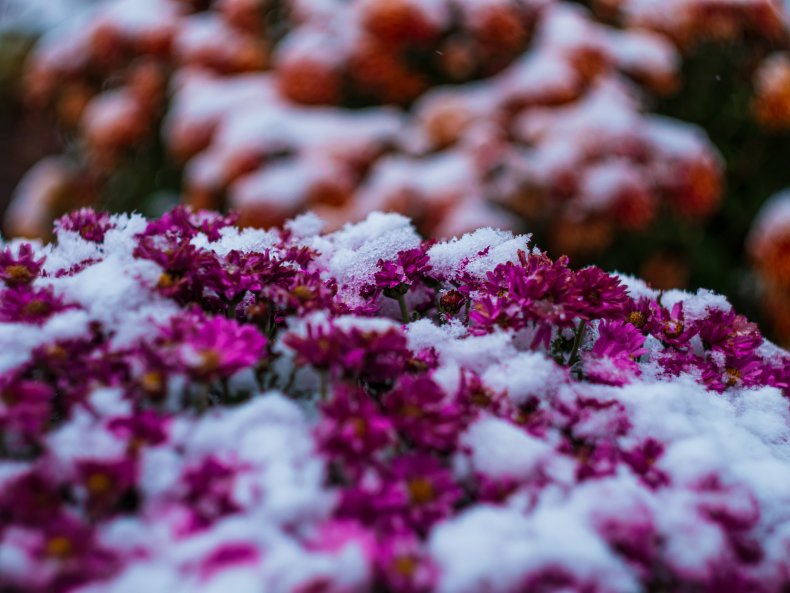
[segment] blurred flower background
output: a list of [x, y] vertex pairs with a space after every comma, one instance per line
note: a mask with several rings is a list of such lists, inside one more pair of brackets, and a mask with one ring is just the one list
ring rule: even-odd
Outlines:
[[590, 263], [644, 277], [656, 288], [709, 288], [726, 294], [740, 310], [759, 317], [766, 332], [781, 344], [790, 345], [790, 192], [790, 94], [790, 31], [787, 5], [777, 0], [361, 0], [0, 0], [0, 194], [6, 235], [47, 236], [55, 217], [85, 205], [157, 215], [181, 200], [194, 206], [238, 210], [242, 225], [271, 226], [308, 209], [319, 213], [335, 229], [374, 210], [398, 211], [413, 217], [426, 237], [444, 238], [488, 225], [530, 232], [554, 256], [568, 253], [577, 264]]

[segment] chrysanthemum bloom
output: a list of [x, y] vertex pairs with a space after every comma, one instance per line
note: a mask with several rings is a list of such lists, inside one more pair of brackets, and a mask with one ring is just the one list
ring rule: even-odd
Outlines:
[[339, 458], [350, 467], [356, 467], [366, 462], [373, 454], [394, 443], [395, 435], [392, 421], [382, 413], [380, 409], [363, 390], [341, 386], [334, 388], [331, 400], [321, 405], [322, 420], [316, 428], [317, 438], [322, 447], [330, 456]]
[[213, 456], [208, 456], [196, 465], [187, 468], [182, 477], [176, 495], [187, 507], [192, 519], [191, 525], [192, 529], [201, 529], [209, 526], [216, 520], [239, 511], [240, 507], [233, 497], [234, 482], [239, 468], [233, 464]]
[[229, 377], [243, 368], [250, 366], [263, 358], [267, 341], [255, 328], [219, 317], [209, 319], [197, 314], [190, 314], [173, 320], [171, 327], [164, 329], [161, 340], [174, 346], [178, 360], [186, 369], [202, 380], [212, 380], [219, 377]]
[[398, 382], [393, 390], [384, 398], [384, 405], [400, 434], [415, 446], [442, 451], [451, 450], [456, 446], [456, 442], [464, 427], [469, 421], [469, 416], [461, 406], [450, 397], [428, 375], [415, 378], [410, 377]]
[[85, 498], [87, 507], [92, 514], [103, 514], [113, 511], [122, 501], [123, 497], [129, 495], [136, 481], [137, 466], [132, 459], [123, 458], [119, 460], [109, 461], [85, 460], [78, 463], [76, 470], [77, 475], [78, 491], [77, 495]]
[[591, 379], [612, 385], [622, 385], [628, 382], [629, 377], [639, 372], [638, 358], [648, 352], [643, 346], [646, 338], [632, 325], [624, 321], [602, 321], [597, 325], [598, 338], [584, 361], [584, 372]]
[[134, 455], [139, 452], [141, 447], [159, 445], [167, 440], [168, 430], [168, 419], [152, 410], [140, 410], [131, 415], [112, 418], [108, 423], [108, 429], [114, 434], [128, 442], [129, 452]]
[[398, 253], [397, 261], [387, 261], [379, 260], [378, 264], [379, 270], [375, 275], [376, 288], [394, 293], [408, 290], [415, 282], [426, 279], [432, 267], [429, 262], [429, 258], [422, 247]]
[[19, 246], [17, 254], [13, 254], [10, 247], [0, 251], [0, 279], [4, 282], [6, 286], [12, 287], [30, 284], [39, 276], [44, 262], [44, 258], [36, 259], [30, 244], [24, 243]]
[[0, 380], [0, 423], [3, 435], [0, 440], [5, 442], [5, 447], [14, 450], [17, 445], [25, 445], [36, 441], [44, 431], [53, 411], [52, 405], [55, 394], [51, 386], [43, 382], [32, 380], [26, 380], [12, 375], [4, 377]]
[[461, 490], [449, 471], [434, 457], [421, 454], [411, 454], [393, 459], [389, 466], [373, 473], [364, 474], [356, 485], [345, 489], [338, 513], [344, 517], [353, 517], [363, 522], [373, 524], [386, 531], [405, 529], [423, 532], [436, 522], [451, 514], [454, 506], [461, 496]]
[[34, 288], [24, 285], [5, 290], [0, 293], [0, 320], [6, 322], [20, 322], [40, 325], [46, 322], [52, 315], [69, 308], [50, 288]]
[[65, 215], [58, 219], [54, 223], [56, 231], [68, 231], [77, 232], [85, 240], [97, 243], [103, 242], [105, 235], [113, 226], [109, 214], [104, 212], [97, 212], [89, 208], [84, 208]]
[[292, 333], [285, 337], [285, 343], [296, 352], [298, 361], [302, 364], [309, 364], [320, 370], [344, 377], [364, 378], [375, 383], [393, 381], [404, 368], [408, 359], [408, 353], [404, 336], [393, 329], [385, 331], [365, 331], [352, 327], [349, 331], [336, 326], [313, 325], [308, 323], [305, 337]]
[[390, 534], [383, 538], [376, 549], [376, 567], [379, 580], [392, 590], [408, 593], [423, 593], [432, 590], [436, 585], [438, 574], [438, 570], [431, 560], [419, 539], [412, 532], [405, 532]]
[[[535, 250], [526, 238], [486, 228], [452, 241], [424, 245], [408, 220], [398, 215], [380, 215], [325, 235], [312, 217], [296, 219], [283, 231], [241, 230], [221, 217], [178, 210], [148, 225], [140, 216], [115, 215], [101, 245], [96, 244], [94, 216], [83, 211], [53, 246], [30, 245], [25, 261], [48, 260], [33, 282], [0, 287], [0, 401], [0, 590], [69, 593], [137, 589], [325, 591], [504, 592], [538, 588], [620, 592], [660, 587], [706, 590], [779, 591], [788, 584], [786, 568], [788, 405], [790, 366], [787, 353], [762, 338], [757, 328], [714, 293], [656, 292], [640, 281], [588, 268], [578, 271]], [[412, 311], [405, 323], [396, 323], [392, 304], [375, 287], [379, 261], [393, 263], [398, 287], [406, 279]], [[182, 265], [192, 284], [171, 293], [156, 285], [163, 268], [142, 254]], [[19, 295], [45, 295], [59, 305], [31, 321]], [[206, 270], [181, 255], [169, 260], [178, 245], [188, 245]]]

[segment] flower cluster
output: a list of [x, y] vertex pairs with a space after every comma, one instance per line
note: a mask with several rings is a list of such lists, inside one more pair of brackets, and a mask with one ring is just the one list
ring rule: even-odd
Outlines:
[[[642, 28], [618, 29], [600, 22], [592, 12], [566, 1], [452, 0], [257, 1], [116, 0], [103, 5], [84, 27], [48, 34], [34, 52], [26, 75], [31, 103], [49, 107], [84, 142], [77, 165], [56, 162], [33, 170], [19, 192], [7, 220], [12, 231], [46, 235], [53, 213], [78, 207], [61, 188], [80, 181], [100, 190], [130, 161], [141, 171], [134, 154], [151, 152], [159, 135], [184, 178], [172, 188], [195, 208], [235, 208], [242, 224], [273, 226], [311, 207], [335, 228], [375, 210], [401, 211], [414, 219], [423, 233], [443, 238], [475, 229], [480, 224], [545, 231], [552, 252], [589, 253], [606, 249], [621, 232], [644, 229], [664, 212], [697, 222], [718, 209], [723, 164], [703, 132], [690, 125], [641, 113], [647, 105], [641, 91], [661, 95], [678, 86], [679, 53], [668, 38]], [[161, 163], [149, 176], [164, 180]]]
[[790, 193], [784, 191], [774, 196], [764, 205], [753, 223], [748, 243], [749, 254], [754, 264], [761, 303], [764, 312], [774, 327], [779, 341], [786, 347], [790, 344]]
[[82, 210], [58, 220], [52, 245], [13, 240], [0, 250], [0, 590], [15, 593], [99, 593], [194, 591], [508, 593], [514, 591], [782, 591], [790, 585], [790, 354], [763, 339], [757, 328], [714, 293], [656, 292], [637, 279], [548, 258], [525, 237], [486, 228], [447, 242], [422, 242], [408, 218], [376, 212], [360, 223], [323, 235], [320, 220], [307, 214], [273, 230], [240, 229], [233, 218], [179, 207], [156, 220]]
[[790, 55], [786, 52], [776, 52], [763, 61], [755, 73], [755, 95], [752, 106], [756, 117], [760, 122], [769, 127], [783, 129], [790, 128]]
[[631, 26], [643, 27], [669, 35], [680, 47], [688, 51], [705, 40], [716, 40], [736, 43], [750, 37], [767, 44], [776, 44], [786, 41], [787, 23], [781, 7], [771, 1], [757, 0], [671, 0], [659, 10], [646, 3], [641, 3], [637, 0], [596, 0], [599, 10], [624, 20]]
[[[702, 47], [718, 45], [729, 49], [736, 48], [737, 55], [728, 59], [729, 75], [753, 77], [751, 88], [740, 80], [737, 92], [752, 95], [751, 115], [770, 132], [787, 131], [790, 127], [790, 69], [787, 53], [790, 48], [789, 20], [785, 7], [770, 0], [670, 0], [662, 4], [660, 9], [638, 0], [595, 0], [594, 4], [597, 12], [627, 27], [647, 28], [670, 38], [685, 56], [694, 56]], [[737, 73], [741, 59], [745, 64], [744, 73]], [[739, 114], [745, 121], [747, 112]]]

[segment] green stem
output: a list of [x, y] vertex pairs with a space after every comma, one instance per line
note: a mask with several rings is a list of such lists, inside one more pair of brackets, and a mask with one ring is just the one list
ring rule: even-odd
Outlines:
[[410, 318], [408, 307], [406, 303], [405, 296], [404, 294], [399, 294], [397, 299], [400, 309], [403, 324], [409, 324], [409, 316]]
[[227, 317], [232, 320], [236, 319], [238, 305], [241, 304], [242, 296], [238, 296], [227, 303]]
[[283, 389], [286, 395], [290, 395], [292, 389], [295, 381], [297, 369], [295, 365], [292, 367], [285, 385]]
[[328, 371], [321, 371], [319, 375], [320, 379], [320, 397], [322, 401], [326, 401], [328, 398], [328, 394], [329, 382]]
[[586, 320], [581, 320], [576, 330], [572, 350], [568, 359], [568, 366], [573, 366], [579, 361], [579, 352], [586, 328]]
[[201, 386], [195, 395], [195, 406], [198, 413], [200, 415], [204, 414], [208, 409], [210, 405], [209, 388], [207, 384]]

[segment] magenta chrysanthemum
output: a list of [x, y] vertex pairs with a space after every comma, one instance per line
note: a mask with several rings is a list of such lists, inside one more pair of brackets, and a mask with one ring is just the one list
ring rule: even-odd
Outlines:
[[424, 244], [404, 217], [378, 214], [335, 233], [319, 235], [313, 218], [295, 219], [284, 231], [240, 229], [227, 217], [179, 208], [157, 221], [80, 212], [60, 220], [53, 245], [11, 244], [0, 252], [0, 573], [0, 591], [12, 593], [82, 593], [250, 591], [381, 593], [509, 593], [513, 591], [780, 591], [790, 585], [787, 559], [790, 548], [790, 399], [790, 357], [716, 294], [654, 291], [639, 281], [550, 259], [520, 237], [483, 230], [449, 242]]

